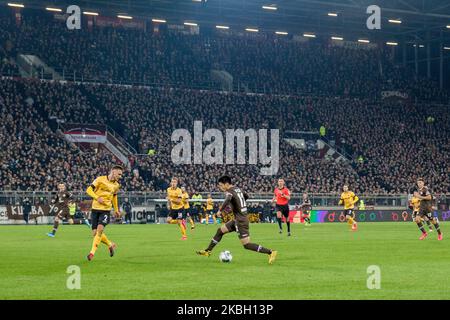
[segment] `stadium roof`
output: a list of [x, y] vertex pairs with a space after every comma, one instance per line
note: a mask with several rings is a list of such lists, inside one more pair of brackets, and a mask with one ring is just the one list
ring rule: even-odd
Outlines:
[[[182, 23], [186, 21], [192, 21], [204, 26], [224, 25], [237, 30], [243, 30], [247, 27], [257, 28], [262, 31], [284, 31], [293, 34], [301, 34], [307, 32], [318, 34], [337, 35], [354, 40], [361, 38], [386, 41], [390, 40], [412, 42], [416, 41], [425, 42], [428, 36], [431, 41], [439, 40], [441, 36], [450, 45], [450, 1], [446, 0], [299, 0], [126, 0], [86, 0], [82, 1], [70, 0], [19, 0], [14, 2], [23, 3], [27, 7], [35, 7], [55, 6], [61, 8], [73, 4], [77, 4], [84, 10], [92, 10], [98, 12], [102, 15], [115, 16], [119, 14], [126, 14], [134, 17], [147, 19], [156, 18], [164, 19], [169, 23]], [[380, 30], [369, 30], [366, 26], [366, 21], [369, 16], [366, 12], [369, 5], [377, 5], [381, 7], [381, 17], [382, 21]], [[272, 10], [263, 6], [277, 9]]]

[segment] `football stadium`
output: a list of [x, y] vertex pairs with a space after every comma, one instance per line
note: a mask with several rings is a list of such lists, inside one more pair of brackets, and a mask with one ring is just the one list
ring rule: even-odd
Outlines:
[[[450, 2], [446, 0], [154, 0], [150, 1], [88, 0], [82, 1], [0, 0], [0, 300], [264, 300], [450, 300], [450, 71]], [[177, 314], [193, 314], [186, 307]]]

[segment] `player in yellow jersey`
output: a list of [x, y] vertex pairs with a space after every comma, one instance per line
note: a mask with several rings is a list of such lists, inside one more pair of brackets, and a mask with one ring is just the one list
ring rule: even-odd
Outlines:
[[104, 229], [110, 221], [110, 213], [112, 208], [114, 207], [114, 212], [117, 217], [121, 217], [118, 204], [118, 197], [117, 195], [120, 188], [119, 180], [121, 179], [123, 172], [123, 167], [119, 165], [114, 165], [107, 176], [101, 176], [95, 179], [93, 183], [88, 187], [86, 191], [89, 196], [93, 198], [91, 215], [93, 235], [94, 237], [91, 250], [87, 258], [90, 262], [94, 256], [99, 244], [103, 243], [108, 246], [111, 258], [114, 255], [116, 244], [110, 241], [104, 232]]
[[182, 197], [184, 209], [184, 214], [186, 218], [189, 222], [191, 226], [191, 230], [195, 229], [195, 225], [190, 213], [189, 195], [184, 187], [181, 188], [182, 192]]
[[341, 195], [340, 202], [339, 200], [339, 205], [344, 205], [344, 213], [346, 217], [347, 223], [351, 226], [351, 230], [356, 231], [357, 229], [357, 224], [355, 220], [354, 207], [357, 202], [360, 199], [351, 191], [349, 191], [348, 185], [344, 185], [343, 188], [343, 192]]
[[213, 211], [214, 207], [214, 202], [212, 198], [211, 194], [208, 194], [206, 202], [205, 218], [205, 222], [208, 226], [210, 216], [212, 216], [213, 222], [215, 224], [217, 224], [216, 215]]
[[426, 220], [426, 221], [422, 218], [421, 218], [419, 214], [420, 208], [420, 199], [416, 197], [413, 194], [413, 196], [409, 202], [409, 208], [413, 210], [412, 217], [413, 221], [416, 222], [416, 223], [425, 221], [426, 222], [429, 229], [429, 232], [433, 232], [433, 231], [430, 220]]
[[177, 223], [180, 229], [182, 236], [181, 240], [187, 240], [186, 229], [186, 223], [183, 216], [183, 212], [184, 208], [182, 191], [178, 186], [177, 188], [178, 182], [178, 178], [173, 177], [171, 181], [170, 186], [167, 190], [167, 195], [168, 205], [170, 212], [167, 221], [169, 224], [173, 224]]

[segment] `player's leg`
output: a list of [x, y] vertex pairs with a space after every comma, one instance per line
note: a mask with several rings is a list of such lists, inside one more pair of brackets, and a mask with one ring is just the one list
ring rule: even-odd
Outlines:
[[195, 224], [193, 220], [189, 211], [190, 211], [189, 209], [185, 209], [185, 213], [186, 217], [188, 220], [190, 224], [191, 229], [192, 231], [195, 227]]
[[109, 223], [110, 221], [110, 213], [106, 211], [103, 215], [99, 220], [99, 226], [102, 226], [101, 239], [101, 243], [105, 244], [108, 247], [110, 254], [111, 257], [114, 256], [116, 245], [115, 243], [109, 240], [104, 230]]
[[443, 237], [442, 233], [440, 229], [440, 225], [437, 217], [433, 217], [431, 221], [435, 228], [438, 234], [438, 240], [442, 240], [443, 238]]
[[277, 255], [277, 251], [272, 250], [261, 246], [261, 245], [254, 243], [253, 244], [250, 240], [249, 227], [249, 223], [248, 219], [241, 220], [243, 221], [236, 220], [236, 231], [241, 243], [245, 249], [269, 255], [269, 264], [273, 263]]
[[52, 231], [49, 233], [46, 234], [50, 237], [55, 237], [55, 235], [59, 226], [60, 222], [60, 220], [59, 215], [56, 215], [55, 217]]
[[99, 245], [101, 241], [101, 234], [103, 230], [103, 228], [100, 232], [100, 235], [98, 235], [98, 231], [100, 227], [98, 223], [99, 223], [99, 212], [95, 211], [92, 211], [91, 214], [92, 224], [92, 228], [93, 240], [91, 250], [87, 257], [88, 261], [92, 260]]
[[283, 209], [282, 213], [286, 221], [287, 228], [288, 234], [288, 236], [291, 236], [291, 232], [290, 225], [291, 227], [289, 216], [289, 207], [287, 204]]
[[357, 225], [355, 220], [354, 219], [354, 213], [352, 209], [348, 209], [344, 211], [348, 225], [351, 227], [351, 230], [355, 230], [357, 229]]
[[74, 222], [73, 218], [69, 218], [68, 221], [69, 225], [73, 225], [74, 223]]
[[310, 213], [308, 210], [304, 216], [305, 225], [310, 225], [311, 223], [310, 217]]
[[277, 220], [279, 228], [279, 232], [281, 235], [282, 231], [282, 217], [281, 219], [282, 214], [280, 210], [277, 210], [276, 217], [277, 215]]
[[208, 225], [209, 225], [210, 212], [209, 210], [205, 210], [205, 224]]
[[172, 218], [176, 220], [180, 229], [180, 231], [182, 235], [182, 240], [186, 240], [187, 239], [186, 230], [186, 223], [183, 216], [183, 212], [182, 209], [180, 209], [174, 211]]
[[216, 233], [212, 239], [211, 239], [210, 243], [206, 249], [204, 250], [197, 251], [196, 253], [200, 255], [209, 256], [214, 247], [220, 242], [224, 234], [231, 232], [236, 231], [235, 225], [235, 221], [233, 220], [232, 220], [221, 226], [217, 229]]
[[429, 232], [433, 232], [432, 225], [433, 225], [430, 220], [428, 220], [422, 219], [422, 223], [426, 222], [424, 223], [426, 223], [429, 230]]
[[83, 217], [82, 218], [84, 225], [85, 223], [87, 227], [91, 229], [91, 225], [87, 217], [87, 214], [86, 214], [82, 212]]
[[418, 227], [422, 234], [419, 240], [422, 240], [426, 238], [428, 234], [426, 232], [422, 222], [422, 218], [418, 213], [415, 217], [415, 221]]
[[213, 212], [212, 216], [213, 220], [213, 224], [217, 224], [217, 221], [216, 216]]
[[92, 222], [93, 236], [94, 236], [91, 250], [88, 256], [88, 260], [92, 260], [97, 250], [100, 243], [103, 243], [108, 246], [110, 253], [111, 258], [114, 254], [114, 250], [116, 246], [114, 243], [109, 240], [104, 232], [105, 227], [109, 223], [110, 219], [109, 212], [92, 212]]

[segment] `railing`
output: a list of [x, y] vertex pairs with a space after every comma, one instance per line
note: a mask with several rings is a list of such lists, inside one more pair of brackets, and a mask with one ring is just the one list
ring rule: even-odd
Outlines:
[[[26, 197], [33, 203], [37, 203], [44, 204], [49, 203], [55, 192], [45, 191], [0, 191], [0, 205], [11, 205], [20, 204]], [[376, 209], [385, 208], [406, 208], [408, 204], [408, 194], [387, 195], [379, 194], [363, 194], [359, 196], [360, 200], [363, 200], [366, 207], [372, 207]], [[165, 202], [166, 192], [136, 192], [123, 192], [119, 193], [119, 201], [127, 197], [135, 206], [141, 205], [144, 206], [157, 202]], [[309, 194], [309, 197], [314, 207], [325, 208], [339, 207], [338, 203], [340, 198], [340, 194]], [[441, 210], [448, 210], [450, 203], [450, 194], [440, 194], [434, 196], [437, 207]], [[249, 193], [249, 202], [270, 202], [273, 197], [273, 193]], [[78, 201], [91, 199], [87, 195], [85, 191], [74, 191], [73, 194]], [[291, 197], [291, 204], [302, 203], [302, 193], [293, 193]], [[219, 201], [223, 200], [223, 193], [219, 192], [210, 193], [214, 200]], [[200, 193], [204, 201], [209, 193]]]

